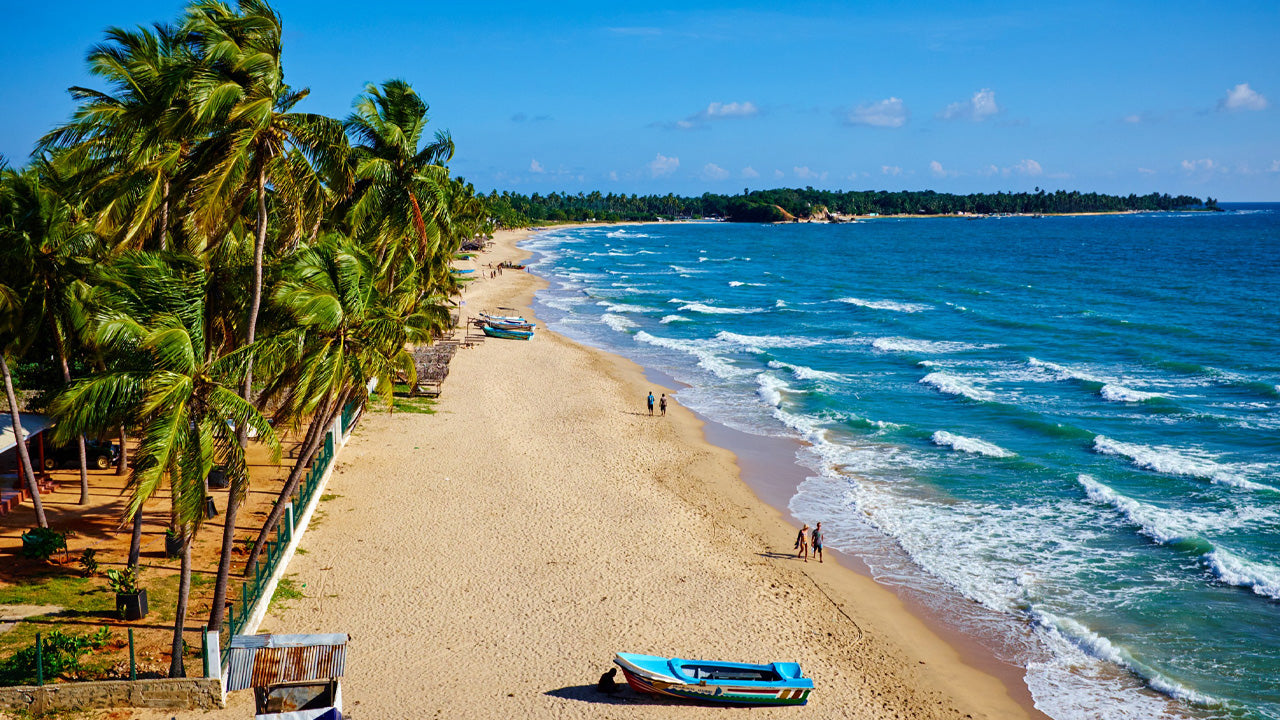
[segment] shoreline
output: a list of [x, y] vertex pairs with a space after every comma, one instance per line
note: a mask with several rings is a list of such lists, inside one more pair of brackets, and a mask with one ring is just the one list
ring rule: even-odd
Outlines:
[[[700, 423], [698, 441], [729, 451], [738, 470], [738, 479], [756, 501], [772, 512], [794, 532], [800, 527], [788, 507], [796, 486], [811, 473], [797, 461], [796, 452], [807, 444], [803, 439], [751, 435], [710, 419], [696, 411], [689, 410]], [[1049, 716], [1038, 710], [1025, 679], [1025, 667], [1000, 658], [978, 637], [959, 628], [912, 594], [909, 588], [881, 584], [873, 578], [870, 568], [858, 557], [828, 547], [828, 552], [844, 570], [890, 594], [903, 605], [903, 610], [919, 620], [944, 643], [956, 651], [961, 662], [996, 678], [1029, 717], [1048, 720]], [[636, 364], [647, 380], [677, 401], [682, 383], [659, 371], [640, 365], [630, 358], [575, 340], [569, 340], [599, 352]], [[844, 597], [831, 597], [834, 604], [856, 603], [854, 588], [836, 586], [835, 593]], [[541, 231], [599, 226], [603, 223], [575, 223], [531, 230], [522, 239]], [[533, 253], [518, 247], [516, 262], [525, 262]], [[606, 224], [622, 226], [658, 224], [636, 221]], [[958, 217], [954, 216], [879, 216], [884, 217]], [[965, 602], [958, 594], [953, 601]], [[547, 282], [540, 277], [541, 289]]]
[[[732, 709], [671, 703], [625, 690], [617, 696], [601, 695], [594, 685], [617, 651], [754, 662], [797, 661], [817, 684], [805, 716], [861, 718], [1036, 718], [999, 677], [976, 667], [888, 589], [838, 563], [802, 563], [792, 556], [793, 526], [743, 480], [743, 465], [734, 453], [709, 441], [705, 423], [677, 401], [665, 417], [647, 417], [642, 404], [647, 390], [670, 393], [632, 361], [549, 332], [541, 322], [531, 342], [492, 339], [458, 352], [434, 414], [389, 413], [371, 403], [338, 463], [319, 509], [287, 573], [302, 596], [273, 606], [260, 632], [349, 632], [344, 694], [346, 711], [358, 717], [407, 718], [427, 717], [698, 718]], [[544, 280], [530, 273], [515, 271], [469, 283], [462, 298], [465, 315], [506, 305], [527, 313]], [[528, 257], [514, 244], [531, 233], [511, 231], [463, 267]], [[243, 691], [228, 697], [228, 708], [202, 717], [243, 717], [253, 698]], [[791, 707], [760, 707], [752, 717], [795, 718]], [[168, 714], [139, 712], [134, 716], [156, 720]]]

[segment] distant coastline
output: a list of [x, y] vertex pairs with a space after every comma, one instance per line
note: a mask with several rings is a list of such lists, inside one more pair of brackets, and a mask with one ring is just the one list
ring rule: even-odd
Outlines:
[[599, 192], [558, 193], [523, 195], [506, 191], [482, 195], [490, 216], [501, 227], [525, 227], [573, 222], [614, 222], [692, 219], [715, 219], [736, 222], [845, 222], [882, 217], [963, 217], [1077, 215], [1184, 210], [1219, 211], [1217, 199], [1157, 193], [1124, 196], [1062, 191], [1049, 192], [1036, 188], [1036, 192], [955, 194], [926, 191], [838, 191], [784, 188], [752, 191], [745, 189], [741, 195], [703, 194], [699, 196], [603, 194]]

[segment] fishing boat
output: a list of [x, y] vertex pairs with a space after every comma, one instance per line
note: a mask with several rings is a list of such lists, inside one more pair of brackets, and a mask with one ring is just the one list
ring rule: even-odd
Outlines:
[[531, 322], [523, 321], [507, 321], [487, 320], [485, 325], [499, 329], [518, 330], [532, 330], [534, 326]]
[[501, 323], [511, 323], [524, 324], [528, 322], [523, 317], [515, 316], [496, 316], [490, 315], [484, 312], [480, 312], [479, 315], [487, 321]]
[[490, 337], [521, 340], [528, 340], [532, 338], [533, 332], [529, 330], [507, 329], [499, 327], [494, 327], [490, 325], [486, 325], [482, 328], [485, 335]]
[[765, 665], [670, 658], [628, 653], [617, 653], [614, 661], [622, 670], [629, 685], [636, 691], [713, 703], [743, 705], [805, 705], [814, 686], [812, 680], [803, 676], [799, 663], [777, 662]]

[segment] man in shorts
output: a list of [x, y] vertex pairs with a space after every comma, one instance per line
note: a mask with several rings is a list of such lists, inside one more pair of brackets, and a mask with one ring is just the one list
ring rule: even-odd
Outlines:
[[654, 411], [654, 407], [655, 399], [650, 391], [647, 398], [647, 406], [649, 415], [652, 416]]
[[813, 555], [822, 563], [823, 536], [822, 527], [822, 522], [817, 522], [811, 534], [811, 546]]

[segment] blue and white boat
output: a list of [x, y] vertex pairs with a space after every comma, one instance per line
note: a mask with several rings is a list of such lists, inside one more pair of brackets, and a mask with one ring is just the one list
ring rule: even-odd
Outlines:
[[614, 661], [622, 670], [630, 687], [636, 691], [721, 704], [748, 705], [805, 705], [814, 686], [812, 680], [803, 676], [799, 663], [776, 662], [765, 665], [671, 658], [628, 653], [617, 653]]
[[490, 325], [485, 325], [482, 329], [486, 336], [507, 339], [528, 340], [532, 338], [533, 334], [532, 330], [509, 329], [498, 327], [494, 327]]

